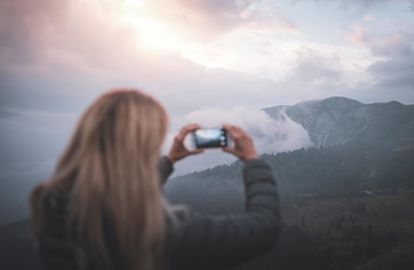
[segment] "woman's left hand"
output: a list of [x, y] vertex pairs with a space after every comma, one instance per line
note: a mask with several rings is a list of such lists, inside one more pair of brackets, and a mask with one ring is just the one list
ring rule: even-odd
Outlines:
[[192, 132], [202, 127], [198, 124], [192, 123], [193, 124], [188, 124], [181, 128], [179, 132], [175, 137], [170, 151], [167, 157], [171, 162], [171, 163], [175, 163], [175, 162], [188, 156], [201, 153], [205, 150], [199, 149], [189, 150], [185, 147], [184, 143], [184, 139], [188, 133]]

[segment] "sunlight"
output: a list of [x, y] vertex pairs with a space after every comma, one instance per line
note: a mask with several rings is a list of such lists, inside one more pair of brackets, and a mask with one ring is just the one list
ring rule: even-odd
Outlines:
[[123, 6], [120, 20], [133, 27], [137, 36], [137, 44], [138, 48], [152, 54], [165, 53], [177, 53], [184, 58], [207, 68], [219, 67], [224, 68], [230, 68], [235, 63], [226, 63], [227, 59], [212, 57], [212, 53], [210, 48], [207, 44], [193, 40], [189, 37], [187, 33], [182, 32], [173, 21], [166, 20], [159, 16], [151, 5], [151, 2], [144, 0], [125, 0]]
[[187, 48], [188, 41], [183, 40], [171, 26], [169, 23], [161, 21], [154, 16], [148, 8], [146, 0], [126, 0], [124, 6], [122, 17], [121, 19], [134, 27], [137, 33], [139, 41], [138, 46], [142, 49], [154, 51], [166, 51], [181, 52]]

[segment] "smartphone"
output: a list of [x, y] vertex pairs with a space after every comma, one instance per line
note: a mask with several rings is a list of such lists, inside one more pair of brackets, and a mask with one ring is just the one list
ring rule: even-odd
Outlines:
[[212, 148], [227, 147], [228, 143], [228, 138], [226, 130], [222, 128], [201, 128], [196, 130], [192, 133], [193, 137], [193, 141], [196, 148]]

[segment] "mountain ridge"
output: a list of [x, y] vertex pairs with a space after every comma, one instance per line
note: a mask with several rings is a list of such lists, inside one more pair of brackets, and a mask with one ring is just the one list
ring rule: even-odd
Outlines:
[[[284, 105], [262, 108], [271, 118], [278, 119], [283, 112], [294, 121], [300, 124], [307, 130], [312, 141], [316, 147], [338, 145], [357, 140], [366, 142], [374, 139], [378, 142], [383, 139], [386, 144], [394, 145], [411, 137], [414, 132], [414, 105], [405, 105], [400, 102], [396, 101], [366, 104], [350, 98], [336, 96], [320, 100], [313, 100], [301, 102], [291, 105]], [[382, 131], [388, 134], [388, 138], [380, 136]], [[405, 132], [398, 134], [398, 130], [405, 130]]]
[[[276, 119], [283, 118], [285, 114], [294, 121], [302, 125], [308, 132], [315, 147], [262, 156], [271, 166], [279, 181], [282, 194], [293, 194], [312, 193], [333, 194], [346, 192], [357, 193], [363, 189], [414, 188], [414, 183], [410, 180], [414, 173], [411, 168], [414, 163], [414, 105], [406, 105], [394, 101], [383, 103], [364, 104], [358, 101], [340, 97], [333, 97], [325, 100], [316, 100], [299, 103], [291, 106], [283, 105], [265, 109], [266, 113]], [[237, 161], [232, 164], [219, 166], [174, 178], [166, 188], [177, 202], [181, 201], [180, 195], [191, 198], [195, 192], [197, 197], [192, 201], [200, 201], [201, 209], [205, 203], [213, 206], [218, 209], [223, 207], [214, 196], [225, 196], [226, 191], [232, 190], [234, 199], [225, 205], [231, 205], [235, 201], [242, 202], [243, 194], [240, 181], [241, 177], [242, 162]], [[217, 184], [221, 188], [210, 191]], [[203, 191], [198, 193], [193, 191], [199, 189]]]

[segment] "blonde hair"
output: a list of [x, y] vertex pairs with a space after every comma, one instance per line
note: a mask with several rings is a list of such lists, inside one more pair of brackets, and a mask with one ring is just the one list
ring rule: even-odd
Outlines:
[[168, 123], [167, 115], [162, 105], [150, 96], [138, 90], [122, 89], [109, 92], [97, 99], [85, 112], [79, 122], [69, 144], [59, 161], [51, 179], [33, 190], [31, 200], [33, 225], [36, 238], [42, 222], [42, 210], [36, 207], [41, 188], [71, 193], [66, 224], [71, 239], [82, 248], [98, 269], [115, 268], [115, 262], [111, 259], [105, 234], [105, 221], [109, 222], [114, 233], [117, 251], [125, 260], [127, 269], [159, 269], [162, 262], [166, 226], [163, 210], [163, 201], [159, 179], [158, 166], [161, 146], [166, 135]]

